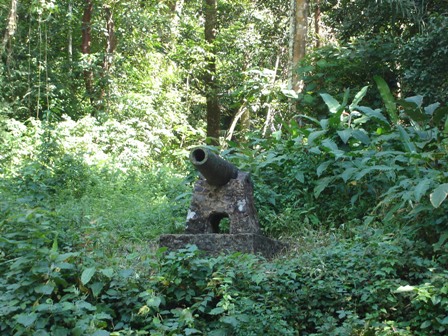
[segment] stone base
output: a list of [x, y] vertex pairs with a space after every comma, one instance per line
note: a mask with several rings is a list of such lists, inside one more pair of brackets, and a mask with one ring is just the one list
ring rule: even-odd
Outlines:
[[166, 247], [170, 250], [184, 249], [187, 244], [195, 245], [200, 249], [211, 255], [216, 255], [222, 253], [237, 252], [256, 254], [260, 254], [269, 259], [272, 258], [283, 250], [286, 246], [280, 242], [261, 235], [251, 233], [229, 234], [173, 234], [161, 235], [159, 241], [160, 247]]

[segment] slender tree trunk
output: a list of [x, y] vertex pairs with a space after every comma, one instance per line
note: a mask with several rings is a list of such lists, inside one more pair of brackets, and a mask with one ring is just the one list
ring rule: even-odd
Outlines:
[[105, 105], [105, 99], [107, 87], [107, 79], [112, 62], [113, 56], [116, 46], [116, 42], [114, 25], [112, 9], [111, 10], [110, 6], [104, 5], [103, 9], [105, 13], [106, 21], [106, 30], [107, 34], [106, 43], [106, 48], [103, 62], [102, 71], [102, 80], [100, 98], [99, 109], [104, 109]]
[[211, 144], [215, 145], [219, 145], [220, 121], [220, 110], [217, 93], [216, 72], [216, 59], [214, 47], [214, 43], [216, 36], [217, 8], [216, 0], [204, 0], [205, 24], [205, 39], [209, 47], [206, 62], [207, 63], [205, 71], [204, 82], [206, 93], [207, 130], [207, 137]]
[[[81, 51], [84, 57], [89, 58], [91, 51], [91, 23], [93, 8], [93, 0], [85, 0], [85, 4], [82, 21], [82, 36]], [[88, 95], [92, 105], [94, 106], [94, 99], [93, 76], [93, 72], [90, 66], [90, 61], [87, 67], [83, 73], [86, 91], [87, 95]]]
[[308, 17], [308, 0], [291, 0], [290, 30], [290, 54], [289, 77], [289, 88], [297, 92], [300, 91], [301, 87], [297, 72], [297, 68], [299, 61], [305, 57], [307, 37]]
[[17, 27], [17, 10], [18, 0], [11, 0], [10, 12], [8, 16], [8, 21], [6, 29], [3, 38], [1, 46], [0, 53], [3, 53], [6, 49], [6, 47], [8, 43], [13, 37], [16, 31]]
[[314, 20], [314, 31], [316, 38], [316, 48], [319, 48], [320, 46], [321, 39], [320, 32], [320, 19], [321, 15], [320, 0], [315, 0]]
[[73, 12], [73, 5], [71, 0], [68, 5], [68, 15], [69, 19], [68, 22], [69, 26], [68, 35], [68, 43], [67, 48], [69, 65], [71, 70], [73, 59], [73, 32], [72, 28]]

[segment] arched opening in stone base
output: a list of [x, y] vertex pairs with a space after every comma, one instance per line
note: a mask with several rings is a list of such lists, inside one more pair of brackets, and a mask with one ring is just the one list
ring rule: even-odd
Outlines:
[[224, 213], [212, 213], [209, 217], [209, 222], [211, 229], [212, 233], [230, 234], [230, 219], [228, 214]]

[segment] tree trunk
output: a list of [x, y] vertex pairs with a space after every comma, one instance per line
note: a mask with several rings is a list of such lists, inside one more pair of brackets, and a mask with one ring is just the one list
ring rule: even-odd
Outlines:
[[297, 92], [300, 91], [301, 87], [297, 72], [297, 68], [299, 61], [305, 57], [307, 37], [308, 17], [308, 0], [291, 0], [290, 30], [290, 54], [289, 77], [289, 88]]
[[[90, 48], [91, 44], [91, 23], [93, 7], [93, 0], [85, 0], [85, 4], [83, 16], [82, 21], [82, 36], [81, 51], [85, 58], [88, 58], [91, 52]], [[94, 105], [93, 75], [93, 71], [90, 67], [90, 60], [87, 66], [83, 73], [86, 91], [87, 95], [88, 95], [92, 105]]]
[[320, 21], [321, 13], [320, 4], [320, 0], [316, 0], [315, 4], [314, 17], [314, 31], [316, 38], [316, 48], [319, 48], [320, 46], [321, 39], [320, 32]]
[[210, 144], [217, 145], [219, 144], [220, 123], [220, 111], [217, 92], [216, 73], [216, 61], [214, 43], [216, 36], [217, 8], [216, 0], [204, 0], [205, 24], [205, 40], [209, 47], [206, 59], [206, 66], [204, 80], [206, 99], [207, 129], [207, 137]]
[[11, 0], [10, 12], [8, 16], [8, 21], [6, 29], [3, 38], [0, 51], [0, 54], [4, 52], [8, 43], [13, 37], [16, 31], [17, 27], [17, 10], [18, 0]]
[[71, 69], [73, 62], [73, 32], [72, 28], [73, 24], [72, 22], [73, 18], [73, 5], [71, 1], [70, 1], [68, 5], [68, 16], [69, 20], [68, 25], [69, 23], [68, 40], [68, 44], [67, 48], [70, 71], [71, 73]]
[[112, 62], [113, 54], [115, 50], [116, 46], [116, 42], [114, 26], [113, 15], [111, 8], [107, 5], [103, 5], [103, 9], [105, 13], [106, 21], [106, 30], [107, 34], [106, 43], [106, 48], [103, 62], [102, 71], [102, 79], [101, 87], [100, 100], [98, 108], [103, 111], [105, 107], [105, 99], [107, 88], [107, 78]]

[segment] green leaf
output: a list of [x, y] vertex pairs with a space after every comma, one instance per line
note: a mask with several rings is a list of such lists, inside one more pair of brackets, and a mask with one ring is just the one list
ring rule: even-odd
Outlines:
[[357, 129], [358, 130], [353, 130], [352, 135], [353, 137], [359, 141], [361, 141], [363, 144], [368, 145], [370, 144], [370, 139], [367, 133], [363, 130]]
[[94, 297], [98, 297], [98, 296], [103, 288], [104, 286], [105, 285], [101, 282], [94, 282], [90, 287], [94, 296]]
[[413, 103], [417, 106], [415, 107], [421, 107], [423, 102], [423, 96], [419, 95], [415, 95], [417, 96], [408, 97], [404, 99], [407, 102]]
[[299, 182], [304, 183], [305, 181], [305, 177], [303, 172], [297, 172], [295, 176], [295, 180], [296, 178]]
[[425, 329], [429, 327], [430, 325], [431, 327], [432, 322], [430, 320], [426, 320], [428, 321], [423, 322], [420, 327], [421, 329]]
[[81, 283], [84, 285], [86, 285], [92, 278], [96, 271], [96, 269], [95, 267], [91, 267], [84, 270], [81, 276]]
[[337, 159], [345, 154], [344, 151], [340, 150], [339, 151], [337, 144], [332, 140], [327, 138], [323, 140], [321, 145], [329, 151], [329, 153], [333, 154]]
[[216, 329], [211, 331], [206, 335], [211, 336], [227, 336], [228, 334], [227, 329]]
[[350, 129], [344, 129], [346, 130], [338, 131], [337, 132], [337, 133], [341, 139], [344, 143], [345, 144], [346, 144], [352, 135], [352, 130]]
[[432, 181], [431, 179], [424, 179], [418, 183], [414, 190], [415, 201], [420, 202], [421, 198], [427, 191]]
[[394, 98], [387, 83], [386, 82], [382, 77], [378, 76], [374, 76], [374, 78], [383, 101], [386, 107], [386, 111], [387, 111], [391, 120], [394, 124], [397, 124], [398, 120], [399, 120], [397, 112], [396, 103]]
[[448, 239], [448, 232], [446, 232], [440, 236], [439, 241], [435, 244], [433, 245], [434, 251], [439, 251]]
[[98, 330], [91, 336], [108, 336], [111, 334], [108, 331], [104, 330]]
[[357, 107], [360, 102], [365, 96], [367, 92], [368, 86], [364, 86], [355, 96], [352, 102], [349, 107], [350, 112], [351, 111], [356, 107]]
[[440, 185], [436, 188], [434, 190], [430, 195], [430, 201], [434, 208], [438, 208], [448, 195], [448, 183], [445, 183]]
[[211, 315], [218, 315], [226, 311], [225, 310], [225, 309], [221, 307], [217, 307], [213, 309], [208, 313]]
[[235, 328], [238, 327], [239, 323], [239, 322], [235, 317], [231, 316], [224, 316], [219, 320], [222, 322], [230, 325]]
[[21, 314], [16, 317], [17, 322], [21, 324], [26, 328], [32, 325], [36, 320], [38, 316], [36, 313], [32, 313], [28, 314]]
[[44, 294], [46, 295], [50, 295], [53, 291], [55, 287], [54, 285], [50, 284], [44, 284], [46, 285], [41, 285], [36, 287], [35, 289], [36, 293]]
[[329, 109], [330, 113], [337, 113], [339, 108], [341, 107], [341, 104], [334, 98], [330, 95], [325, 93], [321, 93], [320, 95]]
[[326, 161], [322, 163], [317, 167], [316, 172], [318, 177], [320, 177], [322, 174], [328, 167], [333, 161]]
[[330, 176], [318, 180], [317, 184], [314, 189], [314, 194], [315, 198], [318, 198], [322, 191], [327, 188], [330, 183], [334, 180], [334, 177]]
[[185, 335], [189, 336], [190, 335], [197, 334], [201, 334], [201, 331], [198, 330], [193, 328], [186, 328], [184, 331]]
[[309, 134], [308, 139], [308, 145], [312, 145], [316, 139], [320, 137], [326, 133], [328, 131], [324, 130], [319, 130], [321, 131], [315, 131]]
[[340, 175], [342, 179], [343, 179], [345, 183], [349, 180], [358, 169], [354, 167], [349, 167]]
[[406, 131], [401, 125], [397, 125], [397, 128], [399, 132], [400, 136], [400, 138], [404, 146], [406, 151], [411, 153], [415, 153], [416, 152], [416, 148], [413, 142], [412, 143], [408, 133]]
[[146, 303], [147, 303], [147, 306], [155, 308], [159, 308], [160, 304], [161, 304], [162, 300], [160, 297], [154, 296], [150, 298], [149, 298]]
[[90, 303], [83, 300], [81, 300], [76, 302], [76, 307], [79, 309], [84, 309], [90, 311], [96, 311], [96, 307], [91, 304]]
[[364, 176], [372, 172], [377, 171], [389, 171], [394, 169], [394, 168], [389, 166], [383, 165], [375, 165], [361, 170], [360, 172], [355, 175], [355, 179], [358, 180], [362, 179]]
[[101, 269], [100, 272], [107, 277], [110, 278], [112, 277], [114, 272], [113, 268], [109, 268], [105, 269]]
[[448, 316], [446, 316], [441, 322], [442, 325], [447, 325], [448, 323]]
[[386, 117], [382, 114], [380, 109], [376, 109], [374, 110], [369, 107], [362, 106], [358, 106], [358, 108], [357, 109], [371, 119], [376, 119], [380, 121], [385, 125], [387, 125], [387, 127], [390, 127], [389, 123]]

